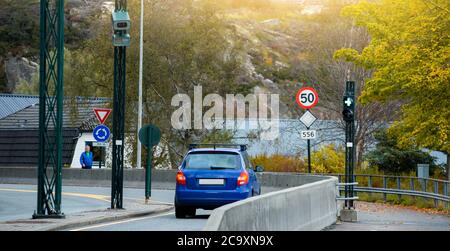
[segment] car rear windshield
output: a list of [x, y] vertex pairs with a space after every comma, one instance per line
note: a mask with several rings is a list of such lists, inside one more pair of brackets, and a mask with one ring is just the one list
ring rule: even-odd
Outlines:
[[208, 151], [203, 152], [194, 152], [189, 154], [186, 158], [184, 168], [191, 169], [210, 169], [214, 170], [227, 169], [239, 169], [241, 164], [240, 157], [238, 153], [229, 152], [225, 152], [213, 151], [215, 152]]

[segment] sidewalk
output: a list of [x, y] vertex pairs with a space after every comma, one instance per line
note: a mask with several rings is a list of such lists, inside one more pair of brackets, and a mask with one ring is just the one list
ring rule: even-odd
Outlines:
[[124, 200], [126, 207], [125, 209], [113, 210], [109, 209], [88, 211], [65, 215], [67, 216], [63, 219], [22, 219], [0, 222], [0, 231], [55, 231], [64, 230], [96, 224], [144, 216], [166, 212], [173, 209], [173, 205], [151, 201], [146, 205], [143, 200], [128, 200]]
[[378, 203], [372, 203], [357, 201], [356, 204], [356, 208], [358, 212], [358, 221], [354, 223], [344, 222], [339, 222], [325, 229], [325, 231], [450, 231], [450, 215], [438, 212], [429, 212], [417, 210], [400, 206]]

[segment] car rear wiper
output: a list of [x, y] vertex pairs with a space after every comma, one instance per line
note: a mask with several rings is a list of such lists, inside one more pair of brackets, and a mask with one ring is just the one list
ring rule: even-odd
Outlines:
[[235, 169], [233, 168], [228, 167], [214, 166], [210, 166], [210, 169]]

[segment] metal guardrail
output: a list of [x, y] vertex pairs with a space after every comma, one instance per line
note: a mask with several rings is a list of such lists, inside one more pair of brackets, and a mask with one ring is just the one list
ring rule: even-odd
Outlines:
[[[434, 206], [438, 207], [441, 201], [445, 208], [449, 208], [450, 198], [449, 194], [450, 186], [450, 181], [428, 178], [421, 178], [409, 176], [376, 175], [374, 174], [354, 174], [354, 180], [358, 185], [354, 185], [354, 191], [368, 193], [382, 193], [384, 201], [387, 201], [387, 194], [397, 195], [400, 200], [402, 196], [409, 196], [425, 198], [434, 200]], [[339, 183], [344, 180], [345, 174], [314, 174], [317, 175], [323, 175], [334, 176], [338, 178]], [[339, 186], [341, 192], [345, 187]]]

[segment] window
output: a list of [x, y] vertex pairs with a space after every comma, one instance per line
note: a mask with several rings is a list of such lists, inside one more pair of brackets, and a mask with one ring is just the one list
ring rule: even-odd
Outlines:
[[247, 169], [252, 169], [253, 171], [253, 166], [250, 160], [250, 158], [247, 152], [243, 152], [242, 154], [244, 159], [245, 165]]
[[193, 152], [189, 154], [186, 158], [184, 166], [187, 169], [239, 169], [241, 164], [239, 154], [231, 152], [207, 151], [201, 151], [199, 152]]

